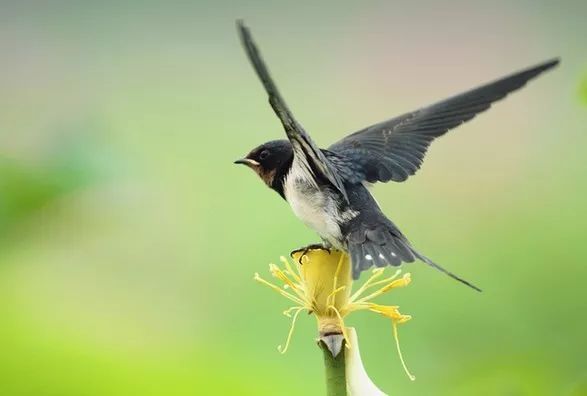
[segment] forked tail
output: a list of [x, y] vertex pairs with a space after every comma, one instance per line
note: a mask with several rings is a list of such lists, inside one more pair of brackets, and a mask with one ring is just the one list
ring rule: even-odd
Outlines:
[[379, 267], [384, 267], [388, 265], [397, 266], [401, 265], [403, 262], [408, 263], [415, 261], [416, 258], [456, 280], [468, 286], [477, 291], [481, 292], [481, 289], [464, 279], [456, 275], [437, 264], [425, 256], [417, 252], [398, 229], [385, 224], [375, 228], [363, 228], [352, 233], [348, 239], [348, 248], [352, 265], [353, 278], [358, 279], [360, 273], [374, 266]]
[[482, 292], [482, 290], [468, 281], [456, 275], [437, 264], [425, 256], [418, 253], [412, 249], [412, 252], [414, 252], [420, 260], [424, 262], [430, 266], [442, 272], [452, 278], [466, 285], [479, 292]]

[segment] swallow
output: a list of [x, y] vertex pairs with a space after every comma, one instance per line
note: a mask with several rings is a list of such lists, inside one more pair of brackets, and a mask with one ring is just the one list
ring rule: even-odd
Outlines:
[[320, 236], [323, 248], [336, 248], [348, 253], [351, 260], [353, 278], [357, 279], [361, 272], [373, 267], [397, 266], [419, 260], [476, 290], [481, 291], [478, 287], [445, 269], [417, 251], [394, 223], [385, 215], [368, 189], [369, 185], [378, 182], [404, 182], [418, 171], [432, 141], [473, 118], [510, 93], [521, 88], [530, 80], [557, 65], [560, 59], [554, 59], [526, 69], [431, 105], [367, 127], [342, 138], [326, 149], [320, 149], [292, 114], [278, 90], [248, 28], [241, 21], [237, 21], [237, 30], [246, 53], [268, 96], [270, 105], [282, 124], [288, 139], [270, 141], [255, 148], [235, 163], [248, 166], [273, 190], [286, 200], [297, 217]]

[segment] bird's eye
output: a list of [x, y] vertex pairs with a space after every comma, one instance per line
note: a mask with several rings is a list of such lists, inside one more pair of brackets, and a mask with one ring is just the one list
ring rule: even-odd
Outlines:
[[261, 160], [262, 160], [266, 159], [269, 155], [269, 151], [268, 150], [264, 150], [260, 153], [259, 158]]

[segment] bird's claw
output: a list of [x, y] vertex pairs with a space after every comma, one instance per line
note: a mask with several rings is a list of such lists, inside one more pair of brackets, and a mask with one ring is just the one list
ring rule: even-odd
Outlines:
[[329, 255], [330, 253], [331, 255], [331, 248], [327, 247], [322, 244], [312, 244], [303, 248], [297, 249], [291, 252], [290, 255], [292, 257], [297, 253], [302, 252], [298, 260], [298, 262], [301, 266], [303, 264], [302, 261], [303, 257], [306, 256], [307, 253], [312, 250], [318, 250], [327, 251]]

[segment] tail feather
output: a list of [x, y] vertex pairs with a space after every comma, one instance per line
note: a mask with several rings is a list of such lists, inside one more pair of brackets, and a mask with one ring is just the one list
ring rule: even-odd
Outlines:
[[388, 264], [382, 251], [379, 244], [373, 243], [364, 243], [362, 246], [365, 260], [373, 264], [377, 267], [384, 267]]
[[358, 276], [354, 277], [356, 273], [360, 274], [360, 272], [367, 269], [367, 268], [363, 269], [361, 266], [362, 264], [362, 260], [361, 260], [363, 255], [362, 250], [359, 246], [353, 245], [351, 245], [355, 247], [354, 248], [349, 250], [352, 267], [352, 270], [354, 279], [358, 279]]
[[408, 261], [408, 257], [404, 254], [394, 239], [395, 238], [389, 238], [383, 247], [385, 249], [388, 251], [391, 258], [390, 264], [393, 266], [400, 266], [403, 261]]
[[432, 267], [442, 272], [452, 278], [480, 292], [480, 288], [445, 269], [425, 256], [417, 252], [399, 230], [395, 229], [391, 229], [386, 225], [382, 225], [374, 229], [365, 229], [353, 232], [356, 235], [350, 235], [348, 239], [348, 249], [350, 254], [352, 265], [352, 274], [354, 279], [358, 279], [361, 272], [370, 268], [374, 265], [378, 267], [383, 267], [387, 265], [398, 266], [404, 262], [408, 263], [413, 262], [417, 258]]
[[382, 246], [382, 249], [386, 251], [384, 255], [387, 260], [388, 263], [393, 266], [397, 266], [401, 265], [402, 261], [395, 252], [397, 251], [393, 246], [389, 245], [389, 247], [386, 243], [386, 245]]
[[482, 290], [470, 282], [456, 275], [437, 264], [428, 258], [414, 251], [417, 255], [419, 259], [434, 268], [442, 272], [452, 278], [466, 285], [479, 292], [482, 292]]
[[399, 251], [400, 256], [404, 262], [413, 262], [417, 256], [417, 254], [414, 254], [413, 250], [405, 240], [405, 243], [402, 239], [398, 238], [392, 238], [393, 241], [397, 247]]

